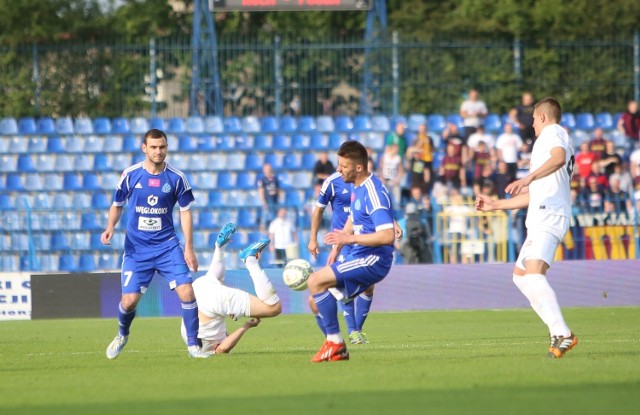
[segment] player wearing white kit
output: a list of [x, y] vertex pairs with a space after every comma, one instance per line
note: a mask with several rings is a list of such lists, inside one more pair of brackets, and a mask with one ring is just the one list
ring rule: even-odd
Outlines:
[[528, 234], [517, 259], [513, 272], [513, 281], [529, 301], [534, 310], [548, 327], [550, 336], [549, 357], [559, 358], [578, 344], [578, 339], [566, 325], [555, 293], [546, 278], [546, 273], [554, 258], [555, 252], [569, 228], [571, 211], [570, 184], [574, 166], [574, 152], [567, 133], [559, 124], [561, 117], [561, 107], [556, 99], [548, 97], [535, 104], [533, 127], [537, 137], [532, 150], [530, 172], [527, 176], [512, 183], [506, 187], [506, 192], [513, 196], [509, 199], [495, 200], [483, 195], [478, 195], [475, 204], [477, 210], [485, 211], [528, 208], [526, 224]]
[[[239, 253], [239, 257], [245, 264], [249, 272], [257, 297], [242, 290], [225, 286], [224, 281], [225, 274], [224, 255], [225, 246], [236, 231], [236, 225], [228, 222], [222, 229], [217, 238], [210, 268], [205, 275], [195, 279], [192, 285], [198, 304], [199, 327], [198, 336], [202, 342], [202, 351], [213, 354], [228, 353], [238, 342], [247, 330], [258, 325], [262, 317], [275, 317], [281, 313], [281, 304], [278, 296], [272, 284], [258, 262], [261, 251], [271, 242], [266, 238], [250, 245]], [[228, 334], [225, 321], [228, 316], [234, 320], [240, 317], [253, 317], [241, 327]], [[186, 327], [182, 323], [181, 332], [183, 339], [187, 342]]]

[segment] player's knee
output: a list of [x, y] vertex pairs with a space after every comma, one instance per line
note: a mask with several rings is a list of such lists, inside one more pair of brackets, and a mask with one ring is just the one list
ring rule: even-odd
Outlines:
[[278, 316], [282, 311], [282, 307], [281, 302], [277, 302], [276, 304], [271, 305], [270, 310], [270, 316], [273, 317]]
[[370, 297], [373, 296], [374, 290], [374, 285], [371, 285], [370, 287], [366, 289], [363, 293], [368, 296]]

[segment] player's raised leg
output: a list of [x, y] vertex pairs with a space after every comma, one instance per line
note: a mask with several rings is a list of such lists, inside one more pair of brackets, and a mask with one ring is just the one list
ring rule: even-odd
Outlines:
[[270, 242], [270, 239], [264, 239], [248, 246], [240, 252], [239, 256], [246, 266], [254, 285], [256, 296], [263, 302], [268, 305], [273, 305], [279, 303], [279, 298], [271, 282], [264, 271], [260, 266], [259, 259], [261, 252], [267, 247]]

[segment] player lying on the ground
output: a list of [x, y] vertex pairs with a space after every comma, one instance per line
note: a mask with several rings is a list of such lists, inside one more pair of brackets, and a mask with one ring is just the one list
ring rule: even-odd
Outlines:
[[[261, 251], [270, 244], [270, 239], [264, 239], [250, 245], [239, 253], [239, 257], [245, 264], [250, 274], [257, 296], [252, 295], [242, 290], [224, 286], [224, 279], [225, 273], [224, 256], [225, 246], [229, 241], [236, 230], [235, 224], [229, 223], [222, 228], [217, 238], [211, 264], [206, 274], [193, 282], [193, 289], [198, 303], [199, 325], [198, 337], [202, 340], [202, 350], [213, 354], [226, 353], [230, 352], [249, 329], [258, 325], [262, 317], [274, 317], [281, 313], [281, 305], [280, 300], [272, 284], [260, 266], [258, 261]], [[252, 318], [241, 327], [231, 333], [227, 333], [225, 318], [230, 317], [236, 319], [243, 316]], [[186, 339], [186, 330], [183, 324], [181, 330], [183, 339]]]

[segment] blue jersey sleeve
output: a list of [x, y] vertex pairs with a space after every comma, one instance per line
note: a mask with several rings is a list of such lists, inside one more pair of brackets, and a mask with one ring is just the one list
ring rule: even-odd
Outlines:
[[178, 182], [176, 191], [178, 196], [177, 200], [180, 207], [180, 210], [184, 211], [189, 209], [191, 205], [195, 200], [191, 187], [186, 177], [182, 176]]

